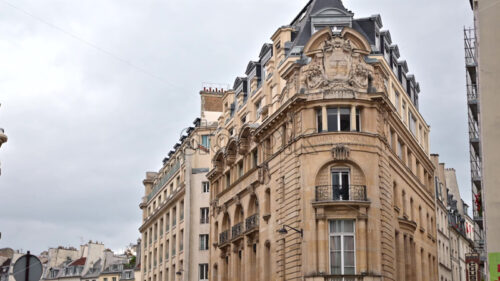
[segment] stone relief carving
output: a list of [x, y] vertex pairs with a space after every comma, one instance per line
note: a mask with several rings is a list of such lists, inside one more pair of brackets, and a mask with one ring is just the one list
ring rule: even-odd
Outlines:
[[334, 35], [323, 43], [323, 46], [319, 52], [312, 54], [310, 63], [301, 68], [300, 88], [306, 88], [311, 92], [315, 92], [319, 90], [352, 90], [362, 92], [367, 92], [369, 76], [373, 76], [373, 67], [364, 61], [364, 55], [355, 51], [350, 40]]
[[385, 75], [382, 74], [380, 70], [375, 71], [375, 74], [373, 82], [373, 86], [376, 90], [378, 92], [387, 92], [388, 88], [387, 87], [387, 81]]
[[349, 159], [350, 155], [350, 149], [346, 146], [344, 144], [340, 144], [332, 148], [332, 155], [335, 161], [336, 160], [345, 160]]

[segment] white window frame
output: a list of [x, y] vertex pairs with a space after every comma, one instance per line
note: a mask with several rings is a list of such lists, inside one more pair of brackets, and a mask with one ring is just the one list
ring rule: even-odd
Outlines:
[[202, 181], [202, 193], [209, 193], [210, 191], [210, 183], [208, 181], [204, 181], [203, 183]]
[[208, 224], [209, 222], [209, 208], [207, 207], [203, 207], [201, 208], [200, 209], [200, 224]]
[[[332, 266], [331, 255], [331, 246], [332, 248], [331, 241], [331, 237], [340, 236], [341, 238], [341, 275], [352, 275], [350, 274], [346, 274], [344, 271], [344, 237], [348, 236], [352, 236], [354, 241], [354, 276], [356, 273], [356, 220], [354, 219], [332, 219], [328, 221], [328, 237], [329, 235], [328, 244], [329, 242], [328, 254], [329, 264], [328, 262], [330, 274], [334, 274], [331, 271]], [[353, 223], [353, 232], [348, 232], [332, 233], [331, 226], [330, 226], [332, 221], [352, 221]]]
[[[327, 118], [326, 130], [329, 132], [349, 132], [351, 131], [353, 126], [351, 118], [352, 114], [352, 108], [345, 106], [336, 106], [334, 107], [328, 107], [327, 110]], [[334, 109], [338, 112], [336, 112], [337, 118], [336, 117], [337, 126], [337, 130], [335, 131], [330, 131], [328, 125], [329, 125], [328, 110], [331, 110], [329, 109]], [[349, 129], [346, 131], [342, 131], [341, 128], [341, 111], [342, 109], [346, 109], [349, 110]], [[325, 126], [325, 124], [322, 124], [322, 126]], [[361, 114], [360, 117], [361, 119]]]
[[[202, 135], [201, 138], [201, 145], [206, 148], [210, 148], [210, 135]], [[205, 138], [207, 142], [206, 141], [206, 145], [204, 144], [204, 140]]]
[[204, 263], [205, 264], [199, 264], [199, 273], [198, 275], [199, 281], [207, 281], [209, 280], [208, 273], [209, 275], [208, 264]]
[[209, 250], [209, 235], [207, 234], [200, 234], [199, 237], [199, 249], [200, 251], [204, 251]]

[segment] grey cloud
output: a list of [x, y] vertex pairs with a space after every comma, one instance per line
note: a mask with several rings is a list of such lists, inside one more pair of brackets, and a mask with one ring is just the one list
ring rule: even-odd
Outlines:
[[[8, 132], [9, 142], [0, 149], [3, 173], [0, 177], [0, 247], [7, 246], [40, 252], [50, 246], [80, 244], [80, 238], [103, 241], [108, 247], [118, 249], [137, 239], [141, 216], [138, 204], [143, 194], [142, 180], [146, 171], [159, 169], [162, 159], [177, 141], [181, 130], [190, 124], [199, 112], [199, 91], [203, 82], [232, 83], [235, 77], [243, 74], [248, 61], [256, 58], [263, 43], [267, 42], [278, 27], [289, 23], [307, 1], [266, 0], [244, 1], [240, 0], [186, 1], [175, 0], [119, 1], [8, 0], [13, 4], [64, 30], [58, 30], [0, 1], [1, 32], [0, 47], [0, 125]], [[375, 1], [345, 0], [345, 5], [359, 17], [380, 13], [384, 23], [422, 87], [421, 110], [432, 129], [432, 151], [439, 153], [448, 166], [457, 168], [463, 196], [470, 202], [470, 194], [462, 39], [462, 26], [471, 24], [472, 17], [466, 0]]]

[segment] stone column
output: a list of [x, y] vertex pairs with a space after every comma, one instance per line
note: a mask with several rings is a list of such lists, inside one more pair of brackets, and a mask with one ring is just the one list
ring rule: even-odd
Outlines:
[[358, 220], [358, 228], [359, 238], [357, 243], [359, 252], [359, 260], [358, 258], [359, 264], [359, 272], [361, 273], [368, 272], [367, 264], [367, 242], [368, 244], [367, 237], [366, 222], [366, 218], [362, 218]]
[[322, 128], [323, 132], [329, 131], [328, 130], [328, 125], [327, 110], [326, 106], [323, 106], [322, 109]]
[[405, 245], [405, 253], [404, 257], [405, 263], [405, 280], [408, 281], [412, 280], [411, 277], [411, 265], [411, 242], [410, 237], [405, 235], [404, 243]]
[[328, 244], [328, 230], [326, 224], [326, 218], [322, 218], [318, 220], [318, 240], [317, 244], [318, 252], [318, 266], [319, 272], [322, 272], [326, 274], [328, 273], [328, 251], [329, 251]]
[[351, 107], [350, 118], [351, 116], [351, 131], [355, 131], [357, 130], [356, 117], [356, 107], [357, 106], [353, 105]]
[[405, 268], [406, 270], [405, 263], [405, 254], [406, 256], [405, 249], [405, 235], [402, 233], [400, 233], [399, 237], [399, 241], [397, 241], [399, 250], [399, 260], [397, 261], [397, 265], [399, 268], [399, 273], [398, 280], [405, 280]]

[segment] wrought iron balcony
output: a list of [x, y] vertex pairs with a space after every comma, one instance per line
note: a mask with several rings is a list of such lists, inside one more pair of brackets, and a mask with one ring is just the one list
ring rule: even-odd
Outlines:
[[228, 243], [229, 235], [229, 230], [226, 230], [222, 232], [219, 235], [219, 245], [222, 245], [226, 243], [227, 241]]
[[366, 186], [358, 185], [325, 185], [321, 186], [316, 186], [316, 202], [325, 202], [348, 201], [368, 201], [366, 191]]
[[360, 275], [325, 275], [324, 278], [325, 281], [363, 281], [364, 276]]
[[258, 228], [259, 224], [259, 215], [258, 213], [246, 218], [245, 223], [245, 231], [249, 232], [250, 231]]
[[232, 227], [232, 234], [231, 238], [234, 239], [238, 237], [242, 234], [243, 230], [243, 223], [241, 222]]

